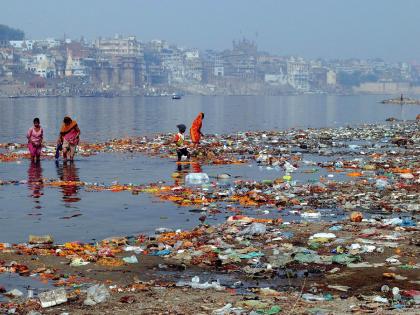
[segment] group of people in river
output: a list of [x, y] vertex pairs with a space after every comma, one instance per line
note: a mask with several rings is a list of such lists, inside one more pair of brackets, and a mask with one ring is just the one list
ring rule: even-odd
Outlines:
[[[68, 160], [73, 161], [80, 138], [80, 130], [77, 122], [68, 116], [65, 116], [63, 120], [57, 141], [57, 146], [56, 159], [58, 159], [60, 155], [60, 150], [62, 152], [64, 162]], [[33, 126], [27, 131], [28, 147], [32, 162], [39, 162], [41, 157], [44, 134], [43, 128], [41, 126], [39, 118], [33, 118]], [[184, 155], [188, 159], [190, 158], [190, 154], [187, 143], [185, 139], [185, 132], [187, 128], [184, 124], [177, 125], [178, 133], [174, 136], [173, 143], [175, 144], [178, 161], [179, 163]], [[197, 148], [200, 143], [203, 134], [201, 130], [204, 117], [204, 113], [200, 112], [194, 120], [190, 129], [190, 135], [192, 147]]]
[[[73, 162], [76, 151], [77, 146], [80, 140], [80, 130], [76, 121], [67, 116], [63, 120], [57, 141], [57, 151], [56, 158], [60, 157], [59, 156], [59, 151], [62, 151], [64, 161], [69, 160]], [[33, 118], [33, 126], [27, 131], [28, 147], [32, 162], [39, 162], [41, 156], [44, 137], [44, 131], [41, 126], [39, 118]]]
[[[173, 140], [176, 146], [177, 158], [179, 163], [181, 160], [184, 155], [188, 160], [190, 157], [190, 153], [188, 149], [188, 146], [185, 140], [185, 136], [186, 126], [182, 124], [177, 125], [178, 131]], [[190, 131], [190, 137], [193, 148], [197, 148], [203, 135], [201, 131], [203, 119], [204, 119], [204, 113], [200, 112], [193, 122]]]

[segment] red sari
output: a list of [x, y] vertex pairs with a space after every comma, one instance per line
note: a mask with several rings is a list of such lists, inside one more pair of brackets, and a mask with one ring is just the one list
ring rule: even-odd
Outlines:
[[190, 135], [192, 143], [198, 144], [200, 142], [201, 136], [201, 129], [202, 125], [203, 113], [201, 112], [194, 120], [190, 129]]

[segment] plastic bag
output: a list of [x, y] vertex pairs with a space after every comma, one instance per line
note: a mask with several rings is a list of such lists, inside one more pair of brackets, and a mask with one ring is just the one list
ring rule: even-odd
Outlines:
[[239, 235], [246, 235], [250, 236], [257, 235], [262, 235], [266, 233], [266, 227], [264, 224], [260, 223], [252, 223], [252, 224], [240, 232], [239, 231]]
[[87, 297], [84, 301], [84, 305], [91, 306], [101, 303], [107, 300], [110, 296], [110, 294], [108, 290], [103, 284], [101, 285], [97, 284], [97, 285], [92, 286], [87, 289]]

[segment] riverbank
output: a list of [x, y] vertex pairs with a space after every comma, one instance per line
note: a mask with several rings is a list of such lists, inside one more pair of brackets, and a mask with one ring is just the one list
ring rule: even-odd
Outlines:
[[[42, 244], [22, 247], [3, 248], [0, 257], [2, 264], [12, 270], [18, 260], [20, 267], [15, 269], [24, 277], [30, 274], [66, 288], [70, 301], [50, 309], [44, 309], [45, 314], [60, 312], [100, 314], [104, 312], [145, 314], [156, 313], [211, 314], [216, 310], [231, 305], [243, 314], [259, 310], [268, 314], [290, 313], [305, 314], [317, 308], [324, 314], [348, 314], [368, 309], [390, 315], [402, 307], [407, 314], [414, 314], [419, 308], [411, 302], [419, 287], [418, 270], [418, 229], [379, 222], [353, 222], [349, 219], [333, 224], [293, 224], [265, 223], [268, 232], [261, 234], [242, 234], [242, 242], [234, 239], [232, 227], [244, 231], [253, 224], [237, 219], [217, 227], [201, 226], [188, 233], [179, 234], [177, 254], [169, 252], [160, 254], [159, 243], [170, 244], [173, 238], [164, 233], [154, 238], [110, 238], [93, 246], [71, 243], [60, 246]], [[83, 304], [86, 297], [85, 289], [97, 283], [105, 283], [111, 296], [106, 301], [89, 307]], [[21, 304], [21, 310], [40, 309], [35, 300]], [[188, 251], [195, 252], [195, 260], [180, 260], [175, 258]], [[251, 257], [234, 258], [233, 253], [240, 249]], [[209, 253], [201, 239], [205, 238], [214, 247]], [[124, 263], [123, 257], [136, 257], [137, 263]], [[219, 251], [220, 263], [212, 259], [210, 253]], [[90, 262], [86, 255], [94, 255], [98, 259], [83, 266], [82, 261]], [[334, 240], [329, 236], [309, 237], [321, 232], [335, 235]], [[390, 290], [397, 287], [401, 297], [395, 297]], [[261, 256], [250, 255], [257, 247], [261, 252]], [[3, 310], [16, 305], [7, 303], [0, 306]], [[338, 247], [353, 254], [336, 252]], [[363, 240], [365, 233], [370, 234], [369, 240]], [[190, 282], [193, 277], [198, 277], [197, 282]], [[245, 239], [250, 243], [240, 245]], [[230, 248], [227, 258], [224, 254]], [[281, 234], [275, 232], [280, 227]], [[278, 235], [293, 235], [288, 237]]]

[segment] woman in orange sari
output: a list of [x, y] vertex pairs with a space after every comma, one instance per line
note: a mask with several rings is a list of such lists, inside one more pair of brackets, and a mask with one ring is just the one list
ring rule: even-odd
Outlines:
[[201, 131], [202, 125], [202, 121], [204, 118], [204, 114], [205, 113], [201, 112], [199, 114], [193, 122], [191, 127], [190, 130], [190, 134], [191, 140], [194, 146], [196, 146], [199, 144], [200, 140], [203, 135]]
[[68, 157], [72, 162], [73, 161], [76, 149], [79, 142], [80, 130], [76, 121], [71, 119], [72, 118], [65, 116], [60, 131], [59, 137], [57, 142], [62, 145], [63, 151], [63, 160], [67, 160]]

